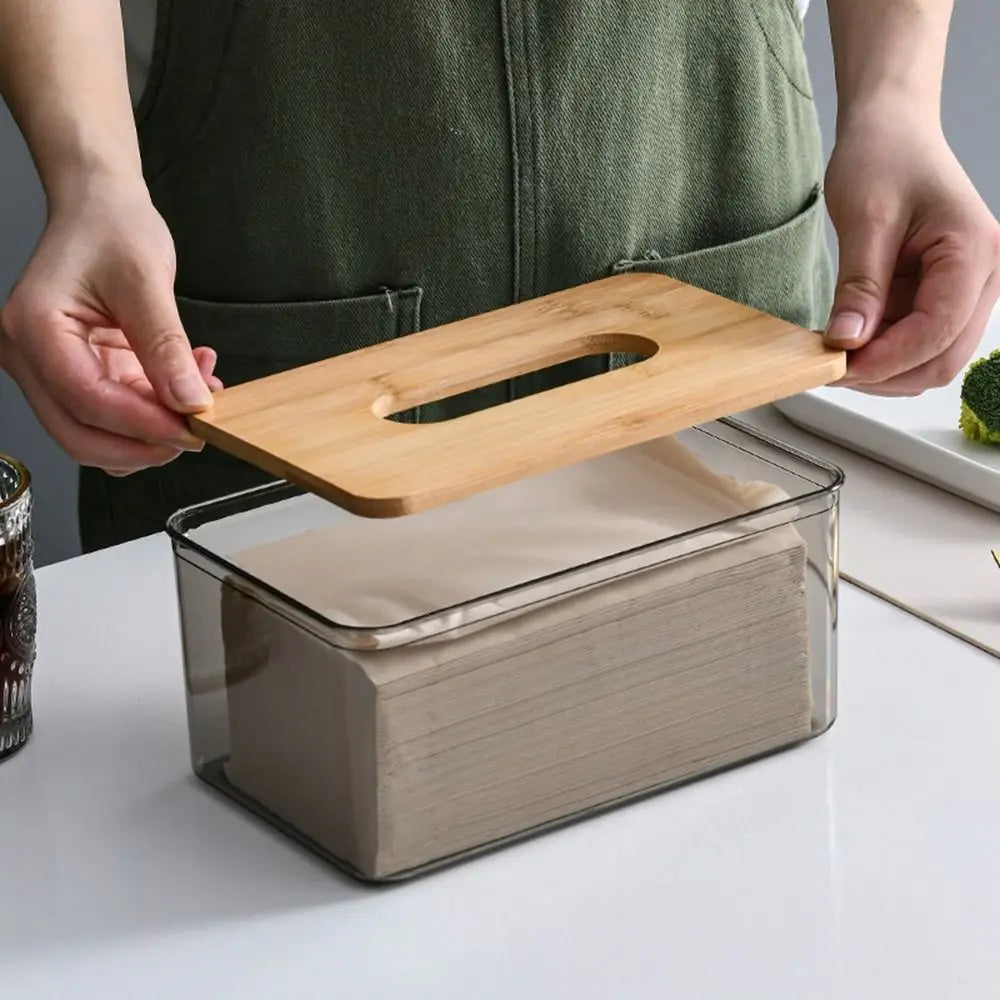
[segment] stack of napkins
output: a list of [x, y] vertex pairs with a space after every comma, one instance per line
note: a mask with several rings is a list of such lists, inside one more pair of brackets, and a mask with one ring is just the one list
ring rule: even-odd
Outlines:
[[[244, 550], [233, 557], [241, 568], [349, 630], [382, 627], [367, 649], [337, 648], [233, 587], [223, 590], [223, 632], [227, 661], [230, 751], [225, 773], [232, 785], [365, 876], [389, 877], [681, 779], [694, 777], [803, 739], [811, 732], [805, 544], [789, 523], [744, 538], [723, 525], [711, 532], [712, 546], [662, 563], [663, 552], [636, 549], [787, 499], [776, 487], [717, 476], [675, 439], [666, 439], [522, 482], [434, 511], [390, 522], [347, 517]], [[703, 530], [690, 547], [705, 545]]]

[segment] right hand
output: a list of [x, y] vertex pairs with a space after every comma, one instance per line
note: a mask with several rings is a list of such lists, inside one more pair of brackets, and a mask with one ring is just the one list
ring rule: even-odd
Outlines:
[[216, 358], [211, 348], [192, 349], [180, 321], [173, 292], [176, 263], [173, 242], [144, 185], [89, 184], [68, 206], [65, 200], [54, 209], [34, 253], [0, 314], [0, 365], [18, 383], [41, 424], [75, 461], [119, 476], [168, 463], [184, 451], [199, 451], [203, 444], [192, 435], [182, 415], [206, 410], [221, 384], [213, 374]]

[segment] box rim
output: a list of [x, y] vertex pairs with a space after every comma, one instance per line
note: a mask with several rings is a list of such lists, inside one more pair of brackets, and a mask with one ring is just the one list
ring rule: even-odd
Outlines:
[[[774, 521], [774, 516], [827, 497], [830, 509], [836, 507], [838, 496], [846, 474], [837, 466], [809, 454], [737, 419], [722, 418], [690, 428], [802, 479], [806, 478], [715, 434], [706, 428], [721, 424], [826, 474], [829, 482], [826, 486], [807, 478], [816, 488], [747, 513], [742, 513], [576, 566], [521, 582], [462, 603], [394, 623], [371, 626], [343, 625], [283, 592], [186, 534], [182, 525], [196, 513], [205, 514], [243, 498], [291, 491], [291, 496], [309, 495], [309, 491], [280, 480], [179, 509], [167, 520], [166, 531], [173, 544], [176, 559], [183, 559], [183, 550], [189, 550], [214, 567], [234, 586], [238, 580], [269, 597], [275, 611], [288, 608], [320, 629], [328, 640], [331, 631], [341, 638], [340, 648], [362, 651], [372, 651], [408, 645], [519, 612], [523, 612], [554, 598], [550, 597], [505, 610], [497, 610], [458, 626], [426, 627], [435, 621], [464, 608], [484, 605], [574, 574], [605, 566], [740, 524], [746, 528], [738, 537], [745, 538], [797, 518]], [[602, 584], [663, 563], [652, 563], [608, 577]], [[423, 624], [426, 633], [393, 641], [393, 634], [420, 628]], [[739, 539], [732, 539], [672, 557], [681, 559]], [[584, 588], [576, 587], [558, 596], [567, 596]], [[754, 528], [755, 522], [768, 522]]]

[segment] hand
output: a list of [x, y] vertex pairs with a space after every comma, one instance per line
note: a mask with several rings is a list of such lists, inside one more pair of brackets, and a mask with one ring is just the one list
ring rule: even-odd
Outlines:
[[868, 393], [891, 396], [911, 396], [954, 381], [975, 354], [1000, 290], [1000, 227], [954, 156], [937, 124], [907, 112], [903, 101], [886, 101], [856, 112], [841, 127], [827, 172], [826, 201], [839, 238], [840, 256], [838, 286], [826, 342], [849, 351], [848, 374], [840, 384]]
[[202, 444], [190, 434], [182, 415], [205, 409], [221, 383], [214, 377], [215, 353], [208, 348], [191, 349], [178, 315], [173, 292], [175, 260], [172, 240], [144, 187], [95, 183], [53, 209], [38, 246], [0, 314], [0, 365], [17, 381], [42, 425], [76, 461], [120, 475], [167, 463], [186, 450], [199, 450]]

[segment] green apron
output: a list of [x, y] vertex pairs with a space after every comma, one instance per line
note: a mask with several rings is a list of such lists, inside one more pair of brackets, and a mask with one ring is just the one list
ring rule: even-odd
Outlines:
[[[153, 68], [137, 113], [145, 174], [154, 200], [173, 233], [178, 255], [177, 296], [188, 336], [218, 350], [218, 375], [229, 385], [629, 269], [661, 271], [813, 328], [826, 322], [832, 284], [821, 194], [822, 150], [794, 0], [343, 0], [160, 0]], [[179, 507], [251, 487], [269, 477], [210, 448], [159, 468], [117, 480], [92, 469], [81, 472], [80, 510], [83, 545], [90, 550], [158, 531]], [[419, 410], [412, 419], [439, 420], [606, 369], [620, 359], [590, 358]]]

